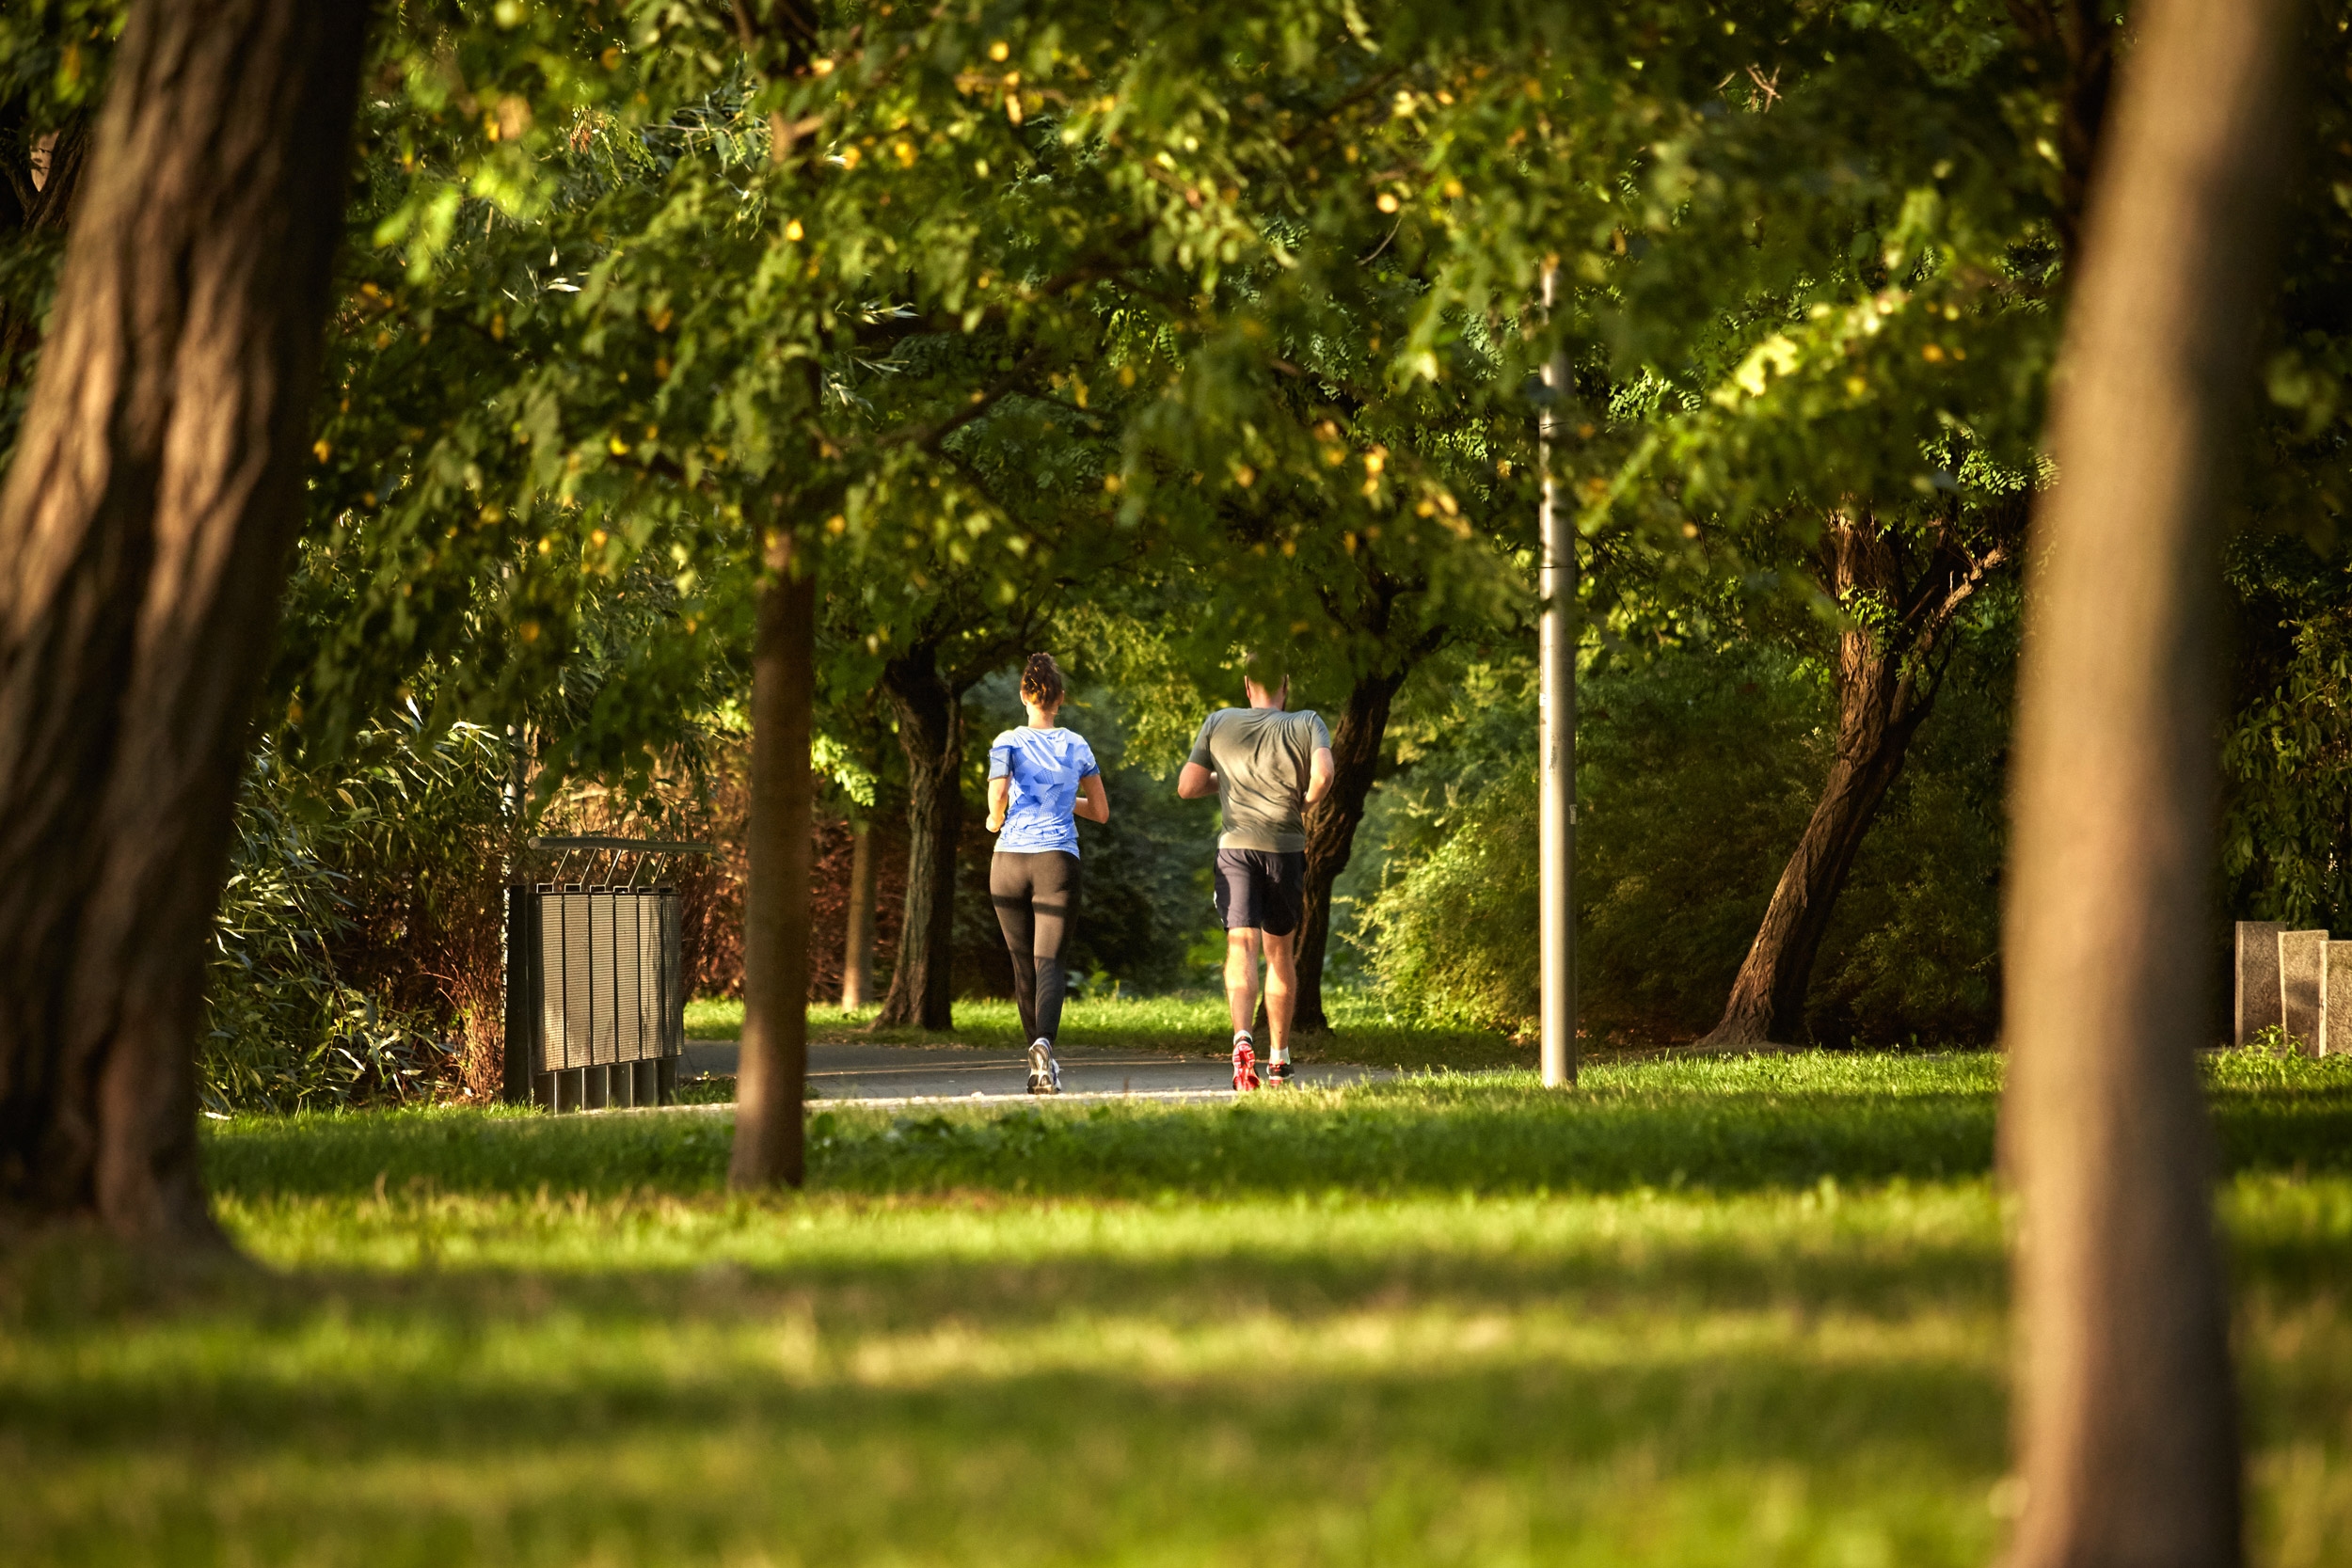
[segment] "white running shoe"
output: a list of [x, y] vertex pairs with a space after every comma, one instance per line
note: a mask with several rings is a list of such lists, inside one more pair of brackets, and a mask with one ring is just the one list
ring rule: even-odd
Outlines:
[[1061, 1093], [1059, 1066], [1054, 1055], [1051, 1042], [1039, 1037], [1028, 1050], [1029, 1075], [1027, 1092], [1034, 1095]]

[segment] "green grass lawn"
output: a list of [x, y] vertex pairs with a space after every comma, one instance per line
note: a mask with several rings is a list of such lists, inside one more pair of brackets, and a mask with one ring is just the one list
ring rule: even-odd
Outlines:
[[[1333, 1033], [1301, 1039], [1295, 1053], [1300, 1061], [1346, 1061], [1411, 1069], [1533, 1067], [1536, 1049], [1492, 1030], [1434, 1028], [1391, 1016], [1382, 1001], [1371, 993], [1335, 989], [1326, 998]], [[1230, 1044], [1230, 1018], [1221, 997], [1083, 998], [1066, 1005], [1058, 1043], [1187, 1055], [1224, 1055]], [[1011, 1000], [964, 999], [952, 1004], [952, 1030], [872, 1029], [879, 1006], [851, 1011], [813, 1006], [808, 1013], [812, 1039], [907, 1044], [953, 1042], [993, 1049], [1020, 1049], [1027, 1045]], [[704, 998], [686, 1005], [686, 1029], [690, 1039], [734, 1039], [741, 1034], [742, 1003], [735, 999]]]
[[[2005, 1500], [2003, 1209], [1991, 1180], [1995, 1058], [1797, 1055], [1596, 1068], [1574, 1095], [1547, 1094], [1523, 1074], [1425, 1078], [1207, 1106], [1049, 1104], [919, 1116], [819, 1111], [808, 1194], [751, 1201], [723, 1195], [724, 1111], [577, 1117], [449, 1110], [213, 1122], [206, 1155], [224, 1224], [266, 1269], [158, 1275], [83, 1246], [21, 1256], [0, 1272], [0, 1560], [27, 1562], [457, 1563], [1983, 1564], [1998, 1545]], [[2283, 1568], [2352, 1558], [2352, 1065], [2229, 1055], [2207, 1067], [2224, 1153], [2258, 1563]]]

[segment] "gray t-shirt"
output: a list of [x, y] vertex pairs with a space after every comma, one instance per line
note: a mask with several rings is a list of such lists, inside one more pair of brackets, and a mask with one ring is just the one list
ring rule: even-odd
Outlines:
[[1304, 850], [1303, 800], [1314, 751], [1331, 746], [1328, 729], [1317, 713], [1246, 707], [1222, 709], [1209, 715], [1198, 734], [1188, 760], [1217, 774], [1222, 828], [1218, 847], [1282, 852]]

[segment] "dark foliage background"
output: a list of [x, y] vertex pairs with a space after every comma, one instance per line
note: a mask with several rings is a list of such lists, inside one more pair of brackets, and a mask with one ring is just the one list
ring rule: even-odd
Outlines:
[[[1749, 639], [1694, 639], [1600, 659], [1582, 680], [1578, 742], [1580, 1005], [1587, 1036], [1628, 1044], [1690, 1039], [1712, 1024], [1829, 764], [1835, 692], [1821, 653]], [[1400, 735], [1397, 768], [1378, 786], [1367, 831], [1373, 844], [1343, 884], [1358, 916], [1346, 934], [1398, 1008], [1520, 1028], [1535, 1010], [1535, 819], [1532, 671], [1521, 661], [1470, 667], [1422, 689]], [[2014, 641], [2014, 599], [1996, 596], [1979, 611], [1963, 652], [1860, 855], [1815, 969], [1809, 1028], [1824, 1043], [1987, 1043], [1997, 1029], [2001, 795]]]

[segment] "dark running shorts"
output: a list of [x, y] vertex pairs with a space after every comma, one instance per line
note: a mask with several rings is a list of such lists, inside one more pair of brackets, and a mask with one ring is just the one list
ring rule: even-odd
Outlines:
[[1243, 849], [1218, 849], [1215, 863], [1215, 904], [1226, 929], [1258, 928], [1272, 936], [1290, 936], [1300, 924], [1303, 906], [1304, 855], [1301, 851], [1282, 852]]

